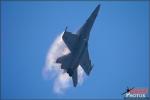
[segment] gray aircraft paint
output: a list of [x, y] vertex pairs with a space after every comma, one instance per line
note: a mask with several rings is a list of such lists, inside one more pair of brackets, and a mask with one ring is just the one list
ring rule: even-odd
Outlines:
[[63, 69], [68, 73], [71, 78], [72, 76], [73, 82], [74, 87], [76, 87], [78, 82], [77, 69], [78, 65], [82, 65], [81, 66], [87, 75], [89, 75], [91, 71], [93, 66], [91, 65], [91, 61], [89, 57], [88, 48], [88, 42], [90, 34], [91, 29], [93, 25], [97, 15], [99, 11], [100, 5], [98, 5], [83, 25], [76, 33], [77, 34], [72, 34], [72, 33], [67, 31], [67, 26], [64, 33], [62, 37], [63, 40], [69, 49], [70, 51], [70, 53], [61, 57], [59, 57], [56, 61], [56, 63], [61, 63], [61, 69]]

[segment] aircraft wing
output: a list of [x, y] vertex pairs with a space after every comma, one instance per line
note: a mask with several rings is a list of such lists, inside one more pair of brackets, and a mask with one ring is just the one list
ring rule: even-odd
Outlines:
[[89, 57], [89, 55], [88, 50], [87, 47], [84, 53], [80, 62], [81, 67], [82, 67], [86, 74], [89, 75], [92, 69], [91, 61]]
[[72, 32], [67, 32], [65, 31], [62, 38], [63, 38], [63, 40], [71, 52], [72, 51], [73, 51], [75, 43], [77, 42], [78, 36], [75, 34], [70, 33]]

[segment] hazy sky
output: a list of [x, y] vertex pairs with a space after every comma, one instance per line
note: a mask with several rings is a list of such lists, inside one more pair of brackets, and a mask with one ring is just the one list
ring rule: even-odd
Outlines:
[[[12, 2], [2, 2], [1, 5], [1, 30], [1, 74], [1, 84], [2, 98], [63, 98], [124, 98], [120, 93], [124, 92], [127, 86], [130, 87], [148, 88], [149, 81], [148, 72], [148, 61], [149, 63], [148, 56], [149, 46], [148, 40], [149, 28], [148, 24], [149, 20], [149, 6], [148, 1], [142, 2], [131, 2], [133, 1], [125, 2], [118, 1], [114, 2], [95, 1], [83, 2], [70, 2], [66, 1], [60, 2], [55, 1], [49, 2], [44, 2], [40, 1], [34, 2], [33, 1], [27, 2], [22, 2], [14, 1]], [[91, 33], [89, 43], [89, 53], [94, 67], [89, 77], [85, 77], [85, 80], [81, 86], [73, 87], [70, 88], [62, 95], [55, 94], [52, 89], [53, 87], [53, 80], [44, 80], [42, 74], [42, 70], [44, 66], [47, 53], [50, 46], [58, 34], [64, 31], [65, 27], [68, 26], [68, 30], [74, 32], [82, 25], [91, 13], [100, 2], [101, 8], [93, 27]]]

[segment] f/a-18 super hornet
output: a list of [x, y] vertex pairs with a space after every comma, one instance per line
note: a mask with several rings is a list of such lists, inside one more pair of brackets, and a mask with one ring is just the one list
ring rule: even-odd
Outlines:
[[78, 82], [78, 76], [77, 69], [80, 64], [86, 74], [89, 75], [93, 67], [91, 63], [91, 61], [89, 57], [88, 48], [88, 42], [90, 34], [90, 32], [96, 18], [100, 8], [100, 5], [98, 5], [86, 21], [80, 29], [74, 34], [71, 32], [67, 31], [67, 26], [62, 37], [63, 40], [66, 45], [70, 51], [70, 53], [60, 57], [56, 60], [56, 63], [60, 63], [61, 65], [61, 69], [63, 69], [68, 73], [70, 77], [72, 77], [74, 87], [76, 87]]

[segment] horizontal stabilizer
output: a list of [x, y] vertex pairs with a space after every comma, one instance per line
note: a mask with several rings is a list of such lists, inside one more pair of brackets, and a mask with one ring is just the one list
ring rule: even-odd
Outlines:
[[86, 74], [89, 75], [93, 67], [92, 67], [90, 58], [89, 57], [88, 49], [86, 48], [85, 52], [84, 53], [80, 62], [80, 64]]
[[72, 80], [73, 78], [73, 83], [74, 87], [76, 87], [78, 82], [78, 78], [77, 73], [78, 75], [77, 70], [76, 68], [73, 73]]
[[56, 61], [56, 63], [61, 63], [61, 68], [63, 69], [67, 69], [69, 66], [68, 66], [71, 59], [71, 54], [69, 52], [69, 54], [59, 57]]

